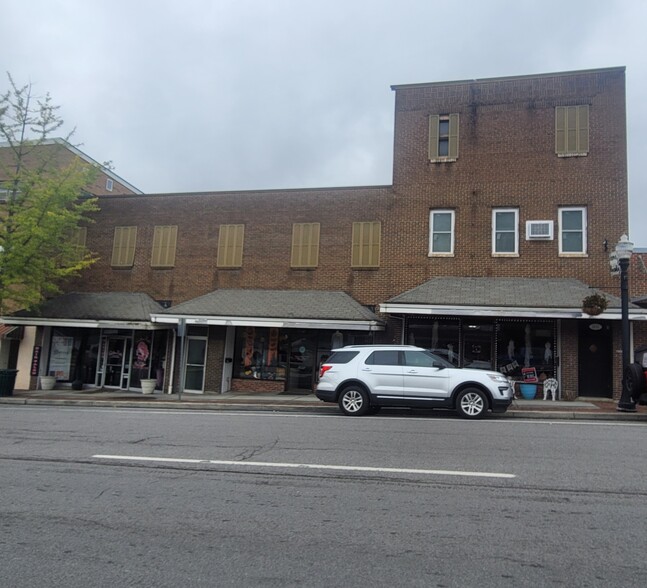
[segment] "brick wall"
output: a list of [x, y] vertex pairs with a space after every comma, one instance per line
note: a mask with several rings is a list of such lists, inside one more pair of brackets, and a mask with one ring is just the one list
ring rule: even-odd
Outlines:
[[[87, 243], [101, 260], [69, 289], [83, 290], [144, 291], [175, 304], [219, 288], [320, 289], [345, 291], [363, 304], [376, 305], [435, 276], [511, 276], [575, 278], [618, 295], [617, 282], [608, 275], [608, 254], [602, 242], [614, 244], [627, 227], [627, 196], [625, 134], [624, 71], [620, 68], [573, 74], [396, 88], [394, 186], [384, 187], [100, 197], [101, 212], [88, 230]], [[558, 158], [554, 152], [555, 105], [590, 104], [590, 153], [585, 157]], [[460, 144], [458, 160], [452, 163], [428, 163], [427, 154], [428, 114], [460, 113]], [[572, 258], [558, 256], [558, 207], [571, 205], [588, 207], [588, 256]], [[383, 221], [380, 270], [355, 270], [350, 267], [352, 221]], [[290, 269], [292, 222], [321, 222], [320, 265], [311, 271]], [[519, 257], [493, 257], [491, 253], [491, 215], [493, 207], [519, 207]], [[456, 241], [454, 258], [429, 257], [429, 211], [437, 207], [456, 210]], [[246, 224], [242, 269], [218, 269], [216, 263], [219, 224]], [[154, 225], [179, 226], [175, 269], [151, 269], [150, 260]], [[112, 270], [110, 264], [114, 226], [138, 225], [137, 249], [133, 269]], [[525, 241], [525, 220], [554, 220], [556, 237], [551, 241]]]

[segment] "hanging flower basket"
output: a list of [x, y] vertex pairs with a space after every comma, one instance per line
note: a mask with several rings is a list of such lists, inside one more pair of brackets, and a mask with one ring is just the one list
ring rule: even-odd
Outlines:
[[583, 312], [589, 315], [594, 316], [598, 315], [607, 310], [608, 302], [605, 296], [599, 293], [595, 293], [588, 296], [583, 299], [582, 304], [582, 308]]

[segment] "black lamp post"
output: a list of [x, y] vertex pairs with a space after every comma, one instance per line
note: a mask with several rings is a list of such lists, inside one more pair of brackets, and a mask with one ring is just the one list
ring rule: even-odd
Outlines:
[[633, 243], [629, 241], [628, 237], [625, 233], [621, 237], [615, 249], [618, 263], [620, 270], [621, 294], [621, 321], [622, 343], [622, 392], [620, 400], [617, 407], [617, 411], [632, 412], [636, 411], [636, 405], [631, 396], [631, 392], [625, 381], [625, 373], [626, 369], [629, 364], [630, 348], [630, 335], [628, 309], [628, 269], [633, 250]]

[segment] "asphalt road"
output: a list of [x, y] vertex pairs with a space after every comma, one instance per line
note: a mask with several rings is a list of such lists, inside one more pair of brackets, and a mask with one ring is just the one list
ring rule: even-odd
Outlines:
[[647, 423], [494, 420], [474, 422], [448, 417], [389, 414], [363, 418], [291, 413], [253, 413], [1, 406], [0, 411], [0, 585], [10, 587], [177, 586], [644, 586], [647, 580]]

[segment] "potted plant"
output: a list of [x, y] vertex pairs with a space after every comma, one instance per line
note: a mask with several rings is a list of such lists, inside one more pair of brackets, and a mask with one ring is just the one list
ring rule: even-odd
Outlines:
[[155, 379], [144, 378], [140, 380], [141, 388], [143, 394], [152, 394], [155, 389], [157, 380]]
[[41, 390], [51, 390], [55, 388], [56, 382], [56, 377], [52, 375], [41, 375], [40, 380]]
[[582, 302], [582, 308], [583, 312], [592, 316], [598, 315], [605, 311], [608, 305], [608, 301], [604, 295], [599, 293], [595, 293], [585, 297]]

